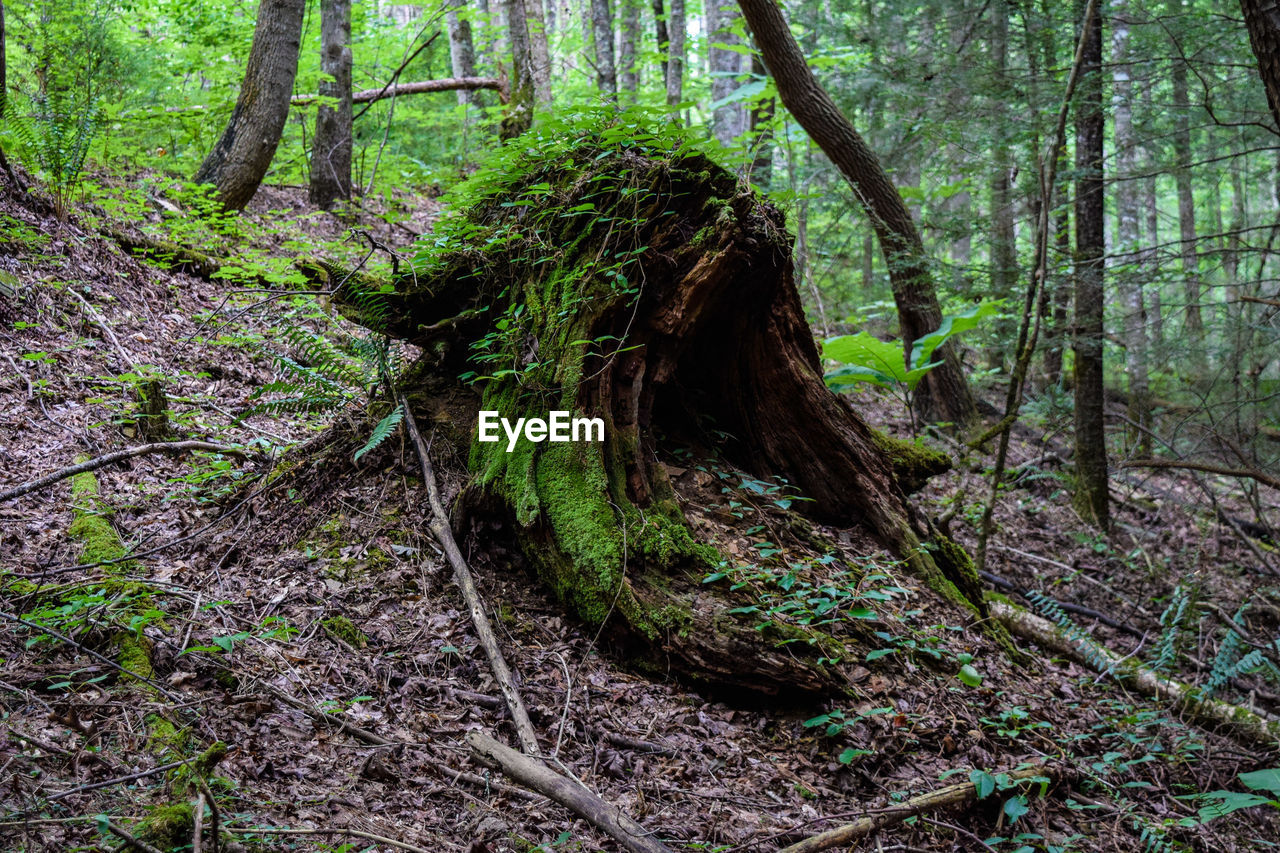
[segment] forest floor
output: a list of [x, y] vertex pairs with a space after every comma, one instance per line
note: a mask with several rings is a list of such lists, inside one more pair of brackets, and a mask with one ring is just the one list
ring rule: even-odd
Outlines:
[[[0, 505], [0, 850], [128, 849], [120, 830], [178, 850], [191, 845], [190, 814], [171, 805], [213, 796], [229, 850], [616, 850], [614, 842], [555, 803], [521, 790], [470, 758], [463, 737], [474, 728], [510, 738], [508, 719], [465, 608], [431, 537], [413, 450], [396, 437], [333, 487], [308, 515], [275, 518], [258, 498], [292, 457], [247, 461], [226, 455], [146, 456], [96, 471], [96, 498], [77, 477]], [[735, 469], [704, 448], [675, 448], [665, 461], [696, 530], [739, 566], [721, 580], [757, 597], [766, 620], [832, 605], [843, 621], [874, 627], [878, 644], [843, 662], [857, 695], [829, 706], [706, 696], [654, 673], [635, 673], [571, 618], [499, 539], [476, 533], [462, 543], [548, 757], [677, 850], [771, 850], [919, 793], [990, 773], [998, 789], [980, 802], [891, 824], [853, 848], [866, 850], [1261, 850], [1280, 840], [1280, 809], [1249, 808], [1201, 825], [1195, 793], [1241, 788], [1236, 774], [1280, 765], [1280, 754], [1200, 728], [1093, 671], [1034, 649], [1016, 663], [960, 610], [916, 583], [854, 530], [796, 524], [791, 497], [775, 483]], [[356, 258], [375, 242], [405, 253], [434, 210], [432, 202], [402, 198], [403, 222], [358, 213], [373, 238], [341, 242], [350, 224], [306, 208], [303, 190], [267, 188], [238, 223], [174, 215], [196, 204], [158, 182], [126, 204], [104, 190], [97, 214], [60, 222], [46, 207], [6, 195], [0, 202], [0, 268], [17, 282], [0, 291], [0, 491], [104, 452], [139, 444], [135, 390], [152, 376], [163, 380], [175, 435], [272, 452], [322, 434], [334, 417], [296, 413], [240, 417], [273, 378], [291, 328], [345, 329], [319, 301], [288, 291], [288, 264], [322, 245]], [[1280, 637], [1275, 552], [1224, 524], [1190, 477], [1122, 470], [1115, 479], [1116, 531], [1108, 541], [1090, 532], [1069, 507], [1069, 408], [1040, 395], [1017, 428], [988, 568], [1000, 580], [1099, 612], [1119, 629], [1077, 613], [1075, 625], [1122, 655], [1167, 662], [1173, 674], [1200, 685], [1213, 676], [1227, 618], [1251, 601], [1243, 622], [1252, 638]], [[960, 461], [912, 499], [971, 548], [989, 462], [936, 435], [927, 440]], [[100, 231], [124, 215], [136, 227], [231, 258], [254, 283], [204, 279], [130, 257]], [[85, 515], [107, 520], [129, 551], [130, 561], [86, 566]], [[1219, 695], [1267, 714], [1280, 713], [1275, 683], [1243, 674]], [[874, 424], [902, 435], [905, 420], [893, 402], [865, 393], [851, 399]], [[108, 665], [132, 636], [149, 655], [149, 684]], [[1054, 781], [1026, 792], [997, 775], [1037, 762]], [[1206, 481], [1227, 515], [1248, 515], [1233, 483]], [[449, 497], [463, 481], [463, 459], [439, 460]], [[229, 748], [216, 766], [192, 766], [218, 740]], [[341, 724], [374, 732], [391, 745], [369, 745]]]

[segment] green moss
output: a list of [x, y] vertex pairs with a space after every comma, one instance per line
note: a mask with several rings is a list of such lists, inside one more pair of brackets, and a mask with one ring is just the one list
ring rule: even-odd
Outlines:
[[174, 803], [153, 808], [147, 816], [135, 829], [134, 834], [141, 840], [163, 851], [168, 851], [189, 845], [194, 831], [194, 812], [191, 803]]
[[321, 625], [325, 631], [334, 637], [356, 648], [364, 648], [368, 646], [369, 641], [367, 636], [361, 631], [346, 616], [333, 616], [322, 620]]
[[[79, 562], [86, 564], [117, 560], [125, 554], [125, 549], [118, 534], [108, 520], [111, 510], [108, 504], [100, 498], [97, 479], [92, 472], [85, 472], [71, 477], [73, 520], [68, 530], [69, 535], [83, 544]], [[132, 567], [128, 562], [112, 565], [112, 570], [123, 573]], [[86, 461], [87, 457], [78, 456], [76, 462]]]
[[944, 473], [952, 467], [951, 460], [944, 454], [917, 443], [896, 438], [878, 430], [872, 429], [871, 434], [874, 443], [889, 457], [898, 483], [907, 494], [914, 493], [923, 487], [931, 477]]
[[[114, 640], [117, 650], [117, 662], [128, 672], [145, 679], [152, 679], [154, 672], [151, 658], [152, 642], [145, 637], [132, 632], [122, 631], [117, 633]], [[133, 682], [139, 680], [129, 675], [121, 675], [122, 680]]]

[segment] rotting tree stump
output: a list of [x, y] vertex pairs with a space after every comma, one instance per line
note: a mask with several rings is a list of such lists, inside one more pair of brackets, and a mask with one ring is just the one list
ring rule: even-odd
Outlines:
[[760, 632], [700, 582], [721, 563], [718, 553], [693, 539], [657, 450], [664, 437], [716, 431], [727, 438], [724, 455], [748, 472], [783, 476], [809, 498], [806, 511], [818, 518], [862, 526], [938, 593], [985, 615], [978, 581], [965, 554], [912, 512], [883, 439], [823, 383], [819, 357], [794, 284], [789, 236], [781, 213], [703, 155], [655, 139], [609, 131], [567, 140], [520, 139], [499, 169], [476, 180], [462, 193], [468, 202], [440, 224], [416, 267], [379, 292], [349, 276], [337, 294], [356, 322], [423, 347], [423, 359], [404, 379], [411, 399], [424, 374], [459, 376], [479, 390], [478, 410], [495, 410], [512, 421], [562, 410], [605, 420], [604, 442], [548, 443], [480, 443], [471, 423], [469, 504], [504, 516], [544, 581], [579, 618], [663, 669], [716, 687], [760, 692], [825, 693], [841, 688], [841, 676], [819, 659], [838, 655], [819, 635]]

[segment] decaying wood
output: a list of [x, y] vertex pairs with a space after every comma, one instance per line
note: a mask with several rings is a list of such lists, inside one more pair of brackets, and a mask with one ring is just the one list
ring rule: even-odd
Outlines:
[[1246, 468], [1236, 468], [1184, 460], [1144, 459], [1133, 459], [1121, 462], [1121, 467], [1129, 468], [1174, 469], [1191, 470], [1231, 477], [1250, 479], [1274, 489], [1280, 489], [1280, 478], [1256, 469]]
[[[1274, 720], [1243, 707], [1211, 698], [1203, 698], [1198, 688], [1160, 675], [1150, 669], [1095, 643], [1093, 649], [1107, 661], [1107, 670], [1123, 683], [1146, 696], [1169, 703], [1200, 726], [1213, 730], [1221, 730], [1248, 746], [1269, 749], [1280, 747], [1280, 721]], [[991, 613], [1014, 634], [1092, 668], [1091, 655], [1085, 655], [1070, 638], [1053, 623], [1041, 617], [1004, 602], [997, 601], [990, 604]]]
[[[505, 85], [499, 78], [481, 77], [460, 77], [392, 84], [388, 86], [354, 92], [352, 96], [352, 103], [370, 103], [389, 98], [415, 94], [451, 91], [493, 90], [497, 92], [502, 103], [506, 103], [508, 95]], [[296, 95], [290, 100], [293, 106], [303, 106], [314, 102], [318, 96], [314, 95]]]
[[[850, 823], [815, 835], [782, 849], [779, 853], [812, 853], [851, 843], [891, 824], [899, 823], [915, 815], [963, 804], [977, 799], [977, 790], [975, 784], [966, 781], [937, 789], [895, 805], [872, 811]], [[1008, 772], [1008, 776], [1014, 783], [1054, 777], [1053, 771], [1043, 766], [1036, 766]]]
[[0, 494], [1, 502], [33, 492], [75, 475], [99, 469], [130, 458], [153, 454], [177, 454], [200, 450], [244, 457], [252, 456], [248, 451], [204, 441], [193, 440], [174, 442], [157, 442], [113, 452], [73, 465], [65, 467], [44, 477], [23, 484]]
[[609, 835], [632, 853], [671, 853], [671, 849], [661, 843], [638, 823], [584, 787], [549, 768], [537, 760], [513, 750], [481, 732], [473, 730], [466, 735], [468, 744], [479, 759], [500, 768], [504, 774], [561, 804]]
[[482, 647], [485, 651], [493, 674], [510, 712], [523, 750], [530, 755], [541, 754], [535, 731], [497, 640], [468, 566], [455, 540], [439, 494], [439, 490], [427, 449], [419, 431], [409, 402], [402, 394], [399, 401], [404, 413], [405, 422], [419, 458], [432, 512], [429, 528], [443, 549], [454, 572], [454, 580], [462, 593]]

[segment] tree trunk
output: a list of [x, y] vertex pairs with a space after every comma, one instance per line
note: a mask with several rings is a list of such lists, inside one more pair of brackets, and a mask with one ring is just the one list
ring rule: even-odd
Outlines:
[[[904, 201], [873, 152], [838, 108], [810, 71], [781, 12], [772, 0], [740, 0], [740, 5], [786, 107], [845, 176], [871, 220], [889, 271], [905, 350], [909, 354], [912, 341], [940, 327], [942, 316], [918, 229]], [[922, 418], [951, 422], [965, 426], [976, 420], [976, 406], [956, 354], [949, 342], [934, 352], [943, 363], [928, 373], [917, 387], [915, 403]]]
[[652, 0], [652, 5], [655, 27], [656, 46], [658, 51], [661, 74], [664, 86], [668, 76], [669, 62], [669, 32], [663, 0]]
[[[667, 447], [720, 447], [724, 459], [757, 477], [780, 475], [807, 497], [806, 512], [831, 520], [855, 520], [950, 601], [986, 612], [968, 557], [913, 513], [901, 490], [909, 475], [885, 453], [886, 442], [822, 382], [822, 366], [791, 275], [790, 242], [780, 211], [739, 188], [737, 178], [697, 153], [670, 154], [669, 143], [613, 149], [590, 137], [543, 151], [530, 150], [502, 185], [474, 206], [417, 273], [399, 278], [394, 294], [380, 294], [377, 312], [348, 307], [351, 318], [423, 347], [428, 356], [405, 379], [410, 396], [428, 371], [435, 376], [485, 375], [468, 416], [451, 420], [469, 445], [474, 487], [463, 502], [472, 518], [503, 519], [546, 583], [588, 625], [660, 668], [726, 688], [763, 693], [822, 693], [842, 686], [829, 638], [801, 624], [733, 614], [742, 602], [724, 585], [702, 582], [728, 559], [694, 540], [672, 482], [684, 475]], [[497, 412], [512, 422], [558, 410], [604, 421], [599, 441], [489, 443], [479, 441], [475, 410]], [[347, 289], [338, 298], [365, 307]], [[559, 247], [549, 260], [543, 247]]]
[[[711, 80], [711, 98], [713, 102], [724, 100], [738, 88], [743, 56], [741, 52], [733, 49], [741, 46], [741, 41], [731, 28], [738, 11], [735, 0], [706, 0], [709, 40], [708, 55]], [[741, 102], [723, 104], [713, 111], [712, 122], [713, 135], [721, 146], [727, 148], [746, 130], [746, 110]]]
[[685, 0], [669, 0], [669, 13], [666, 27], [669, 40], [666, 55], [666, 99], [668, 105], [675, 106], [683, 101], [684, 68], [685, 64], [686, 25]]
[[622, 4], [622, 18], [619, 63], [621, 75], [621, 90], [629, 95], [627, 101], [634, 104], [639, 86], [639, 66], [637, 62], [637, 49], [641, 39], [640, 32], [640, 7], [639, 0], [619, 0]]
[[613, 23], [609, 0], [591, 0], [591, 20], [597, 85], [601, 93], [611, 100], [617, 101], [617, 79], [614, 52]]
[[1241, 0], [1241, 6], [1259, 73], [1265, 88], [1270, 109], [1276, 127], [1280, 130], [1280, 0]]
[[[770, 98], [761, 102], [755, 109], [751, 110], [749, 127], [752, 143], [751, 179], [754, 185], [763, 190], [769, 189], [772, 179], [774, 142], [771, 128], [776, 108], [775, 99]], [[751, 63], [753, 77], [766, 80], [768, 72], [761, 57], [753, 53]]]
[[553, 99], [553, 91], [551, 83], [551, 63], [548, 42], [547, 28], [542, 0], [524, 0], [524, 5], [528, 20], [527, 28], [528, 34], [534, 95], [539, 104], [550, 104]]
[[[1011, 178], [1013, 163], [1006, 103], [1010, 100], [1006, 76], [1008, 67], [1009, 13], [1007, 2], [996, 0], [993, 5], [992, 61], [996, 78], [996, 91], [992, 106], [995, 135], [990, 192], [991, 198], [991, 234], [990, 267], [991, 297], [1006, 299], [1013, 297], [1019, 276], [1013, 199], [1011, 191]], [[992, 368], [1005, 368], [1005, 353], [1002, 346], [992, 346], [988, 362]], [[1012, 325], [1005, 324], [1004, 334], [996, 337], [1012, 341], [1016, 334]]]
[[[477, 77], [476, 68], [475, 51], [470, 20], [465, 16], [466, 0], [448, 0], [447, 24], [452, 72], [455, 78], [468, 78]], [[478, 104], [477, 92], [473, 90], [459, 89], [456, 95], [459, 105]]]
[[350, 46], [351, 26], [351, 0], [323, 0], [321, 7], [321, 79], [318, 85], [318, 95], [336, 100], [336, 107], [323, 103], [318, 108], [310, 168], [309, 198], [312, 204], [327, 209], [336, 199], [350, 199], [352, 187], [351, 172], [352, 150], [352, 54]]
[[269, 168], [287, 120], [298, 61], [305, 0], [263, 0], [259, 7], [253, 42], [239, 96], [227, 126], [221, 137], [194, 176], [195, 182], [215, 184], [217, 200], [227, 209], [240, 210], [249, 202]]
[[1134, 93], [1129, 48], [1130, 37], [1127, 16], [1127, 0], [1114, 0], [1112, 7], [1112, 82], [1113, 128], [1116, 152], [1115, 204], [1118, 222], [1116, 247], [1123, 260], [1117, 283], [1121, 291], [1126, 370], [1128, 383], [1128, 416], [1132, 424], [1128, 427], [1132, 445], [1140, 456], [1150, 456], [1152, 421], [1147, 359], [1147, 326], [1142, 277], [1147, 273], [1140, 261], [1139, 185], [1137, 181], [1138, 149], [1133, 128]]
[[1175, 115], [1174, 150], [1177, 163], [1175, 173], [1178, 203], [1181, 266], [1184, 282], [1185, 310], [1185, 329], [1188, 334], [1188, 343], [1193, 349], [1193, 359], [1200, 365], [1204, 357], [1204, 328], [1200, 306], [1201, 292], [1194, 199], [1191, 178], [1192, 151], [1190, 129], [1190, 103], [1188, 93], [1186, 62], [1175, 57], [1171, 73]]
[[500, 135], [503, 139], [512, 139], [531, 127], [535, 100], [533, 68], [527, 17], [525, 7], [526, 0], [504, 0], [512, 51], [513, 83], [508, 109], [503, 119]]
[[[1104, 530], [1109, 529], [1108, 469], [1104, 425], [1104, 375], [1103, 371], [1104, 319], [1104, 227], [1103, 162], [1104, 116], [1102, 100], [1102, 14], [1093, 16], [1084, 49], [1075, 110], [1076, 148], [1076, 178], [1075, 325], [1073, 348], [1075, 356], [1075, 461], [1077, 478], [1074, 502], [1080, 516]], [[1083, 11], [1084, 4], [1077, 0], [1077, 11]]]

